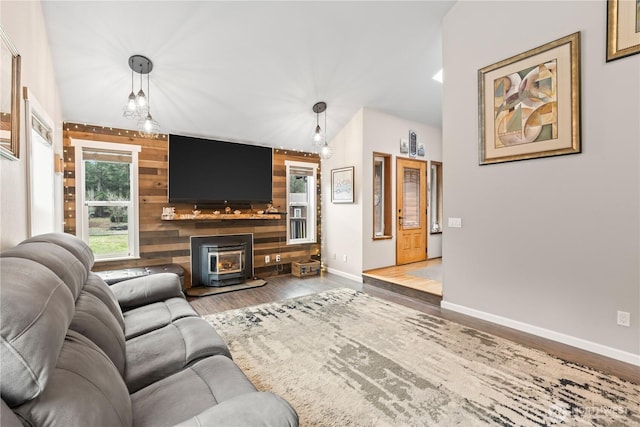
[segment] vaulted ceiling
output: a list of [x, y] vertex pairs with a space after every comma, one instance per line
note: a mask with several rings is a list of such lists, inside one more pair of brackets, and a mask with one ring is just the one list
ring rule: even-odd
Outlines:
[[[122, 117], [122, 110], [131, 89], [131, 74], [127, 59], [134, 54], [143, 54], [153, 61], [154, 67], [150, 75], [150, 101], [152, 115], [161, 124], [161, 133], [172, 133], [310, 151], [316, 116], [311, 107], [319, 100], [327, 103], [327, 134], [329, 141], [361, 107], [370, 107], [407, 119], [440, 127], [442, 86], [431, 78], [441, 67], [441, 20], [454, 1], [366, 2], [301, 1], [295, 2], [235, 2], [137, 1], [115, 2], [43, 1], [43, 8], [65, 121], [136, 130], [136, 122]], [[139, 79], [136, 74], [134, 88], [139, 89]]]

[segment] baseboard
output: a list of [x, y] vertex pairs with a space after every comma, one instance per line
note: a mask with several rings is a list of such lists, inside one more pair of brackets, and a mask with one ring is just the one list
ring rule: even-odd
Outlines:
[[610, 347], [554, 331], [511, 319], [445, 301], [442, 301], [441, 308], [470, 316], [521, 331], [545, 338], [598, 354], [638, 366], [640, 366], [640, 355], [635, 354]]
[[339, 276], [358, 282], [358, 283], [362, 283], [363, 281], [362, 277], [360, 276], [353, 275], [342, 271], [327, 267], [327, 272]]

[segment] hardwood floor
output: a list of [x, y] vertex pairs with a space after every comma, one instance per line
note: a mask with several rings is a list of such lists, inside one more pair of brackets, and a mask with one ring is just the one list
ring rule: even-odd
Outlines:
[[406, 306], [421, 312], [447, 319], [475, 329], [501, 337], [528, 347], [534, 348], [565, 360], [593, 368], [602, 372], [614, 375], [640, 385], [640, 367], [622, 362], [560, 343], [461, 314], [444, 309], [416, 298], [374, 286], [359, 283], [331, 274], [323, 273], [322, 276], [308, 277], [302, 279], [289, 275], [269, 277], [267, 285], [257, 288], [198, 298], [188, 297], [191, 304], [199, 315], [208, 314], [317, 293], [331, 289], [342, 287], [363, 291], [373, 296]]
[[409, 272], [432, 266], [439, 265], [443, 262], [441, 258], [438, 258], [410, 264], [368, 270], [363, 272], [363, 277], [368, 277], [423, 292], [442, 297], [442, 283], [436, 280], [414, 276]]

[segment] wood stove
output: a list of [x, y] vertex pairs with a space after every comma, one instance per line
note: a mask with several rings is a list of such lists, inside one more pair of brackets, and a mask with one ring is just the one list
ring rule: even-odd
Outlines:
[[246, 272], [246, 261], [247, 244], [242, 242], [227, 241], [218, 243], [208, 243], [200, 245], [200, 265], [201, 269], [200, 274], [203, 285], [208, 286], [217, 287], [243, 283], [247, 277]]

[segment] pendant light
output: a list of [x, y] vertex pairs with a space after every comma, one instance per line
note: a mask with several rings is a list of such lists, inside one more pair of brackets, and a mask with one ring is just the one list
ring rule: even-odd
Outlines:
[[[332, 156], [333, 152], [332, 148], [328, 144], [326, 137], [326, 112], [327, 104], [324, 102], [319, 102], [313, 105], [313, 110], [317, 116], [317, 123], [314, 135], [314, 145], [321, 148], [319, 154], [322, 159], [328, 159]], [[324, 112], [324, 134], [319, 125], [319, 114]]]
[[326, 127], [326, 108], [327, 106], [325, 102], [318, 102], [313, 105], [312, 109], [316, 114], [316, 126], [313, 139], [314, 139], [314, 146], [323, 146], [322, 138], [323, 140], [322, 130], [319, 124], [319, 114], [325, 112], [325, 129]]
[[132, 62], [132, 56], [129, 60], [129, 65], [131, 69], [131, 91], [129, 95], [127, 103], [123, 110], [123, 116], [130, 119], [137, 118], [138, 116], [136, 101], [136, 96], [134, 92], [134, 68]]
[[[141, 136], [151, 138], [159, 136], [160, 127], [157, 121], [154, 120], [150, 113], [150, 82], [149, 75], [153, 68], [153, 64], [151, 60], [142, 55], [134, 55], [129, 58], [129, 66], [132, 70], [131, 87], [131, 91], [127, 103], [124, 108], [123, 116], [130, 119], [138, 119], [137, 126]], [[133, 84], [135, 71], [140, 75], [140, 88], [137, 94], [134, 94]], [[146, 95], [143, 89], [143, 74], [147, 74], [147, 90]]]
[[149, 73], [147, 73], [147, 96], [145, 99], [146, 114], [139, 120], [138, 125], [138, 129], [142, 136], [149, 138], [154, 138], [158, 136], [160, 132], [160, 127], [158, 122], [153, 119], [150, 113], [150, 100], [149, 77]]

